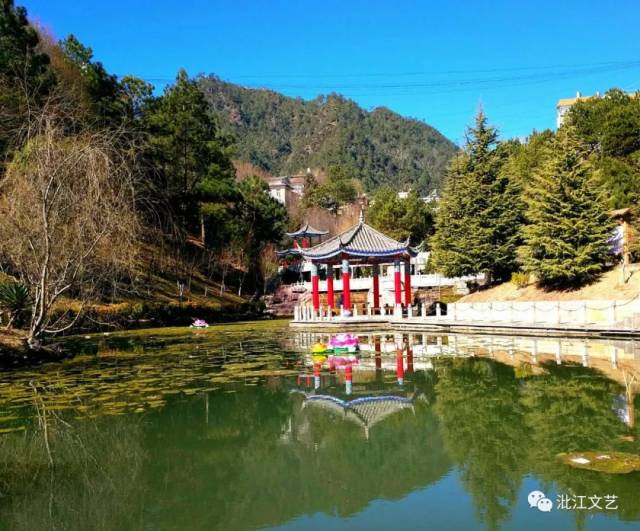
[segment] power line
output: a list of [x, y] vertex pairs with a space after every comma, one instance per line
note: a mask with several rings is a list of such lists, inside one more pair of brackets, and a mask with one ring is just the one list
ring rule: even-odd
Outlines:
[[318, 89], [322, 90], [379, 89], [446, 88], [451, 87], [455, 88], [465, 86], [484, 86], [499, 85], [512, 82], [530, 82], [553, 80], [583, 75], [591, 75], [595, 73], [604, 73], [630, 69], [640, 67], [640, 60], [626, 63], [620, 63], [612, 65], [571, 70], [564, 70], [546, 73], [539, 73], [522, 75], [479, 78], [456, 79], [400, 83], [334, 84], [330, 85], [312, 84], [269, 84], [268, 88], [283, 89]]
[[[438, 75], [451, 75], [508, 72], [543, 70], [576, 69], [608, 68], [625, 67], [632, 64], [639, 64], [639, 60], [628, 60], [626, 61], [618, 61], [594, 63], [551, 65], [496, 68], [484, 69], [450, 70], [441, 70], [406, 72], [384, 72], [341, 74], [267, 74], [240, 74], [231, 76], [235, 79], [293, 79], [300, 78], [323, 79], [342, 79], [376, 77], [394, 77]], [[157, 74], [142, 76], [145, 80], [156, 81], [175, 81], [175, 75]]]
[[[597, 63], [567, 70], [557, 70], [558, 67], [522, 67], [522, 70], [530, 69], [557, 69], [550, 72], [540, 72], [508, 76], [500, 76], [437, 80], [427, 80], [414, 82], [337, 84], [302, 84], [291, 83], [249, 84], [244, 86], [248, 88], [260, 88], [279, 91], [296, 90], [300, 91], [329, 92], [340, 92], [348, 97], [367, 96], [405, 96], [432, 95], [474, 91], [482, 91], [543, 83], [565, 79], [634, 69], [640, 67], [640, 61]], [[156, 76], [143, 78], [151, 82], [162, 82], [173, 81], [174, 77]]]

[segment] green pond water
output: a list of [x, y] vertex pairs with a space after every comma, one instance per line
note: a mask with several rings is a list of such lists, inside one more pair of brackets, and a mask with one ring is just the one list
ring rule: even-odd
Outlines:
[[[328, 335], [291, 331], [285, 321], [217, 325], [206, 330], [162, 329], [68, 338], [64, 344], [77, 355], [63, 362], [3, 374], [0, 380], [0, 530], [84, 530], [393, 529], [493, 530], [640, 529], [640, 472], [617, 475], [575, 469], [558, 461], [559, 452], [586, 451], [639, 453], [636, 391], [640, 352], [632, 342], [526, 339], [510, 337], [362, 334], [360, 359], [353, 367], [351, 384], [344, 368], [333, 368], [308, 353], [312, 344]], [[535, 494], [529, 504], [530, 492], [542, 491], [553, 507], [544, 513]]]

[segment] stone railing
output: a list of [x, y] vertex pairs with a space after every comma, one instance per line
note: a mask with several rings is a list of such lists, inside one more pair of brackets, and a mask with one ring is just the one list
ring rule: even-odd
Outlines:
[[413, 318], [438, 319], [442, 317], [441, 304], [436, 304], [436, 315], [427, 317], [427, 305], [423, 304], [419, 306], [384, 306], [377, 309], [370, 304], [365, 307], [361, 305], [353, 305], [349, 313], [345, 307], [332, 310], [327, 306], [321, 306], [318, 311], [314, 311], [312, 305], [308, 304], [294, 306], [294, 321], [299, 322], [322, 321], [344, 318], [349, 315], [348, 319], [373, 320], [383, 320]]
[[631, 326], [640, 315], [640, 297], [624, 301], [597, 300], [581, 301], [511, 301], [468, 303], [454, 303], [448, 305], [447, 314], [447, 320], [452, 321], [491, 323], [531, 323], [555, 325], [586, 325], [591, 324], [614, 325], [614, 324]]

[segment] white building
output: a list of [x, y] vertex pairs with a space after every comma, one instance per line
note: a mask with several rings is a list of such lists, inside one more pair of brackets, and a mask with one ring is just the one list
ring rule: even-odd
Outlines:
[[[273, 197], [284, 205], [289, 206], [294, 202], [298, 201], [304, 196], [306, 175], [304, 174], [297, 174], [299, 175], [271, 177], [267, 182], [269, 186], [270, 194]], [[307, 174], [309, 174], [311, 170], [307, 170]]]
[[557, 113], [556, 120], [557, 128], [560, 128], [564, 122], [566, 115], [572, 106], [576, 103], [580, 101], [586, 101], [592, 98], [596, 98], [600, 97], [600, 93], [597, 91], [595, 96], [582, 96], [581, 92], [578, 91], [575, 98], [566, 98], [558, 100], [556, 107]]

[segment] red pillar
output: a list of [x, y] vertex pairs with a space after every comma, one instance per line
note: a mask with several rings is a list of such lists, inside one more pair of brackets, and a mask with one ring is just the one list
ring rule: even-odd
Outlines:
[[403, 351], [402, 347], [398, 345], [396, 351], [397, 355], [396, 362], [397, 380], [399, 385], [404, 385], [404, 366]]
[[318, 266], [312, 263], [311, 268], [312, 295], [312, 299], [314, 311], [318, 312], [320, 307], [319, 288]]
[[375, 366], [376, 370], [380, 370], [382, 368], [381, 361], [381, 346], [380, 339], [381, 338], [377, 337], [374, 339], [375, 358]]
[[349, 311], [351, 310], [350, 289], [350, 281], [349, 262], [345, 258], [342, 262], [342, 270], [343, 292], [343, 305], [344, 309]]
[[378, 311], [380, 307], [380, 302], [379, 279], [379, 271], [380, 269], [378, 263], [373, 266], [373, 308]]
[[409, 306], [412, 304], [411, 281], [411, 275], [410, 262], [406, 260], [405, 265], [405, 305]]
[[413, 351], [408, 341], [407, 343], [407, 373], [411, 374], [412, 373], [413, 373], [414, 368]]
[[351, 395], [352, 391], [352, 366], [349, 362], [345, 367], [345, 391], [347, 395]]
[[396, 260], [394, 263], [394, 280], [395, 302], [396, 305], [402, 305], [402, 298], [401, 275], [401, 270], [400, 261]]
[[333, 265], [329, 264], [327, 268], [327, 303], [330, 309], [333, 310], [335, 306], [334, 295], [334, 286], [333, 284], [334, 280], [334, 276]]

